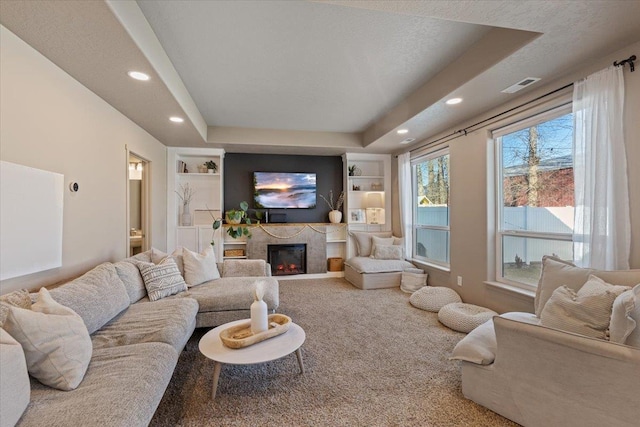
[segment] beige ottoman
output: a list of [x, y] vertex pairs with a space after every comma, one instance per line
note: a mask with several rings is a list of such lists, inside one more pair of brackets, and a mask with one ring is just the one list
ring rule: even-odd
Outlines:
[[488, 320], [498, 315], [495, 311], [475, 305], [459, 302], [445, 305], [438, 311], [438, 320], [443, 324], [451, 329], [461, 332], [468, 333]]
[[414, 292], [411, 296], [409, 301], [414, 307], [431, 312], [438, 312], [444, 306], [448, 304], [462, 301], [460, 296], [452, 289], [445, 287], [440, 287], [426, 286]]

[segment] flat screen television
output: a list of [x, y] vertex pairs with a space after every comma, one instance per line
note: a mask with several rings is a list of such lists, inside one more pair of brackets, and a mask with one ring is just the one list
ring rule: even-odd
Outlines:
[[316, 173], [267, 172], [253, 172], [254, 194], [254, 207], [260, 209], [316, 208]]

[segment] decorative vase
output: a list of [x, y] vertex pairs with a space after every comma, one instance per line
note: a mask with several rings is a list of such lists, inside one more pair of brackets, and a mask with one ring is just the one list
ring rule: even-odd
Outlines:
[[264, 289], [261, 282], [258, 283], [254, 292], [254, 302], [250, 305], [251, 325], [251, 331], [254, 335], [268, 330], [268, 323], [267, 304], [263, 301]]
[[207, 169], [207, 171], [209, 174], [213, 174], [214, 172], [214, 170], [212, 169]]
[[237, 225], [241, 223], [242, 221], [242, 212], [238, 211], [235, 212], [237, 213], [229, 215], [231, 214], [228, 212], [225, 213], [225, 219], [227, 223], [233, 225]]
[[192, 219], [191, 217], [189, 203], [184, 203], [183, 206], [183, 212], [181, 218], [181, 225], [184, 226], [191, 226], [192, 224]]
[[342, 212], [338, 210], [333, 210], [329, 212], [329, 221], [332, 223], [340, 223], [342, 219]]

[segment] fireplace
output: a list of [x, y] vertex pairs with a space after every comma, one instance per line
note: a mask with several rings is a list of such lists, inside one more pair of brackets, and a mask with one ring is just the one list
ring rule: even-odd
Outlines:
[[297, 244], [275, 245], [270, 244], [268, 247], [268, 261], [271, 266], [272, 275], [276, 276], [302, 274], [306, 274], [306, 244]]

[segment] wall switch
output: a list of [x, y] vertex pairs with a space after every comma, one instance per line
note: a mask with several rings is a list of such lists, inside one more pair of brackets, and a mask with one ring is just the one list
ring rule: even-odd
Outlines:
[[462, 276], [457, 276], [457, 285], [459, 286], [463, 286]]

